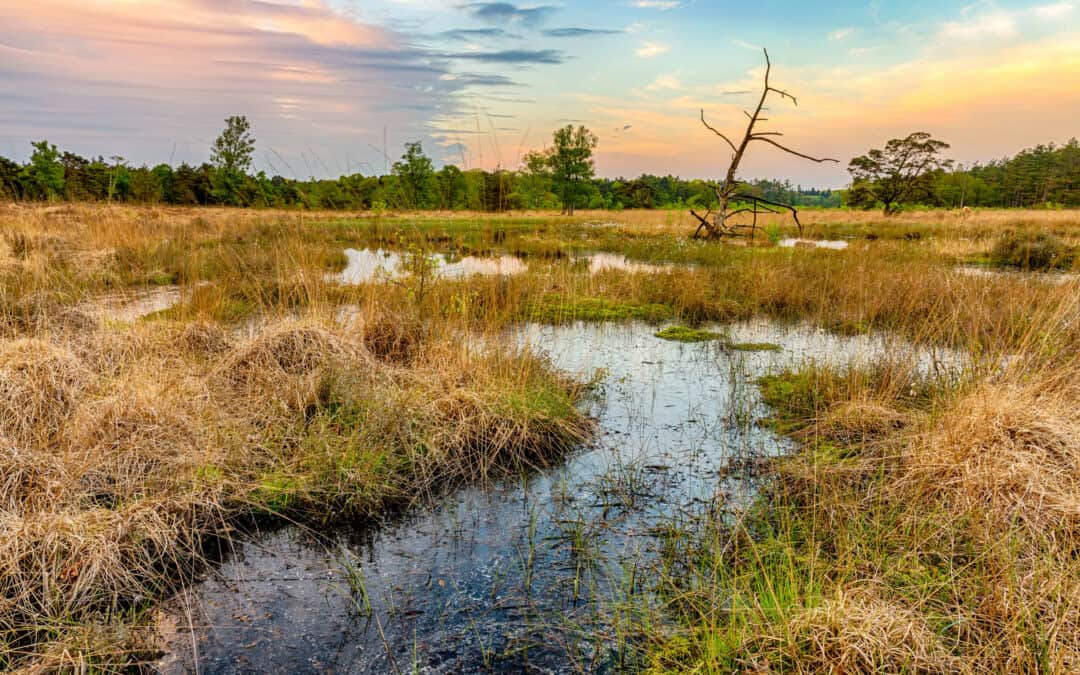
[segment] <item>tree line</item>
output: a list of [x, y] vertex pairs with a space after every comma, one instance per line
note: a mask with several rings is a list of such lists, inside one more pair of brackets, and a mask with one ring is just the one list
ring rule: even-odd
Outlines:
[[[32, 143], [33, 153], [25, 165], [0, 156], [0, 200], [87, 201], [188, 206], [214, 205], [347, 210], [422, 209], [498, 211], [530, 209], [573, 211], [578, 208], [615, 209], [712, 208], [717, 200], [714, 181], [645, 174], [636, 178], [596, 178], [593, 156], [598, 140], [585, 126], [556, 129], [549, 148], [527, 154], [519, 170], [465, 169], [449, 164], [437, 170], [419, 142], [409, 143], [387, 176], [352, 174], [333, 179], [298, 179], [252, 171], [255, 140], [246, 117], [229, 117], [221, 135], [212, 143], [209, 161], [196, 165], [133, 166], [120, 156], [85, 158], [44, 141]], [[741, 193], [800, 207], [882, 208], [891, 213], [907, 205], [958, 207], [1080, 207], [1080, 143], [1075, 138], [1064, 145], [1039, 145], [1011, 157], [969, 167], [956, 167], [942, 155], [949, 145], [918, 132], [851, 160], [852, 185], [846, 190], [805, 189], [788, 181], [756, 180], [742, 184]]]
[[1063, 145], [1043, 144], [1022, 151], [1015, 156], [964, 168], [943, 156], [950, 146], [924, 132], [915, 132], [902, 139], [891, 139], [885, 146], [850, 160], [849, 171], [853, 180], [851, 187], [844, 193], [844, 204], [856, 208], [883, 208], [886, 214], [894, 213], [908, 205], [920, 205], [950, 207], [1035, 208], [1080, 207], [1080, 142], [1075, 137]]

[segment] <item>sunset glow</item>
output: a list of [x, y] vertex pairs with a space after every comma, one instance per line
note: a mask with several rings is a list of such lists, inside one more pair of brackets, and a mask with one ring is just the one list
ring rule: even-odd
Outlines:
[[405, 141], [420, 140], [437, 160], [472, 167], [516, 167], [527, 150], [542, 146], [554, 128], [571, 120], [589, 125], [600, 137], [596, 168], [601, 175], [669, 174], [715, 177], [726, 164], [723, 150], [697, 120], [701, 108], [717, 126], [738, 133], [762, 71], [761, 46], [770, 48], [776, 82], [799, 95], [799, 107], [776, 105], [770, 123], [805, 152], [844, 158], [839, 166], [801, 165], [780, 153], [760, 152], [745, 165], [746, 175], [776, 177], [823, 186], [844, 185], [846, 159], [895, 136], [922, 129], [953, 144], [952, 156], [963, 163], [986, 161], [1038, 143], [1063, 142], [1080, 132], [1080, 8], [1071, 2], [883, 3], [838, 2], [825, 6], [774, 0], [743, 9], [691, 2], [573, 2], [561, 6], [446, 2], [438, 0], [42, 0], [33, 3], [0, 1], [0, 155], [22, 160], [30, 153], [29, 140], [44, 138], [86, 156], [118, 152], [134, 163], [203, 162], [224, 116], [247, 114], [259, 141], [257, 169], [296, 177], [382, 172], [388, 155], [397, 158]]

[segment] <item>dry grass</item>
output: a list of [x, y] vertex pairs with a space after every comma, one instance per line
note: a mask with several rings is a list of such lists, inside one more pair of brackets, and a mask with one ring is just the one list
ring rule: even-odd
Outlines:
[[[145, 610], [199, 573], [206, 544], [254, 515], [322, 522], [376, 515], [460, 483], [548, 465], [590, 433], [573, 404], [579, 389], [540, 360], [497, 344], [500, 331], [538, 306], [604, 301], [606, 307], [656, 306], [687, 323], [763, 316], [807, 320], [844, 333], [886, 328], [924, 344], [960, 347], [981, 363], [1009, 354], [1013, 365], [940, 386], [913, 381], [910, 363], [886, 364], [870, 372], [807, 378], [806, 407], [792, 412], [807, 450], [786, 464], [760, 518], [681, 569], [680, 590], [692, 576], [703, 604], [685, 613], [696, 641], [670, 669], [770, 668], [790, 672], [1066, 672], [1080, 668], [1080, 572], [1076, 556], [1080, 455], [1080, 370], [1074, 355], [1080, 347], [1076, 282], [1034, 284], [1028, 276], [973, 277], [954, 270], [966, 257], [987, 252], [1004, 231], [1046, 230], [1074, 246], [1080, 235], [1075, 214], [1064, 212], [910, 212], [894, 218], [840, 211], [806, 211], [809, 236], [851, 238], [847, 252], [689, 244], [683, 237], [694, 228], [684, 213], [583, 213], [569, 220], [544, 214], [399, 214], [376, 217], [358, 214], [75, 206], [0, 212], [0, 499], [0, 666], [50, 670], [116, 669], [139, 663], [153, 643]], [[341, 248], [405, 244], [479, 254], [506, 249], [524, 254], [531, 270], [517, 277], [339, 287], [324, 278], [341, 267]], [[178, 285], [182, 304], [152, 319], [118, 322], [92, 312], [104, 295], [159, 284]], [[565, 256], [595, 249], [676, 265], [651, 274], [611, 271], [592, 276]]]
[[1039, 385], [987, 384], [959, 399], [921, 442], [915, 442], [906, 457], [905, 482], [897, 488], [910, 493], [922, 488], [946, 499], [955, 511], [992, 515], [1004, 528], [1019, 520], [1036, 532], [1061, 531], [1079, 532], [1080, 520], [1080, 409], [1075, 398], [1063, 399]]
[[972, 665], [953, 655], [937, 633], [929, 627], [921, 614], [894, 601], [883, 600], [871, 589], [837, 589], [835, 596], [825, 600], [818, 606], [798, 612], [781, 626], [782, 632], [776, 635], [760, 634], [753, 638], [771, 651], [778, 645], [786, 660], [780, 663], [750, 662], [746, 664], [751, 671], [809, 673], [973, 673]]
[[0, 384], [3, 388], [0, 440], [0, 666], [51, 669], [126, 668], [146, 657], [153, 642], [141, 616], [152, 603], [194, 579], [204, 567], [204, 547], [252, 515], [278, 514], [315, 523], [380, 514], [394, 505], [407, 505], [450, 484], [492, 476], [505, 466], [541, 466], [586, 437], [587, 428], [573, 404], [574, 386], [529, 357], [499, 350], [486, 355], [439, 343], [414, 346], [423, 359], [409, 368], [377, 360], [365, 349], [365, 334], [338, 327], [328, 318], [269, 320], [249, 338], [238, 341], [218, 325], [158, 322], [0, 342]]
[[87, 387], [92, 386], [92, 376], [78, 357], [70, 350], [41, 339], [29, 338], [0, 343], [0, 432], [19, 443], [47, 445], [61, 434], [68, 419]]

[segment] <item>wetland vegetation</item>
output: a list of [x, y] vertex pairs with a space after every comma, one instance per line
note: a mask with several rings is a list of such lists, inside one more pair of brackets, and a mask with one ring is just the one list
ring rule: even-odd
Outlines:
[[[690, 216], [668, 211], [485, 214], [262, 211], [77, 205], [12, 206], [0, 211], [0, 519], [0, 667], [33, 670], [108, 671], [234, 663], [244, 644], [264, 643], [267, 656], [365, 672], [544, 669], [667, 672], [1066, 672], [1080, 667], [1080, 404], [1080, 281], [1065, 273], [1058, 283], [1029, 283], [1037, 268], [1073, 269], [1080, 224], [1070, 211], [911, 211], [892, 216], [843, 210], [805, 211], [802, 238], [848, 246], [783, 246], [799, 233], [779, 217], [754, 242], [692, 242]], [[1020, 272], [971, 275], [969, 266], [1001, 261]]]

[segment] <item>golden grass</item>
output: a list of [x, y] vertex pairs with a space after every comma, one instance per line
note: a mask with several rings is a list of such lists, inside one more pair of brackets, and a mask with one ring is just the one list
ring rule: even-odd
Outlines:
[[1057, 530], [1079, 532], [1080, 520], [1080, 408], [1075, 397], [1064, 398], [1037, 385], [984, 384], [954, 403], [935, 428], [905, 456], [905, 479], [898, 489], [911, 491], [913, 485], [932, 490], [933, 495], [945, 497], [957, 513], [972, 512], [994, 516], [1004, 528], [1019, 520], [1037, 532]]
[[[498, 343], [504, 328], [546, 305], [657, 306], [686, 323], [765, 316], [810, 322], [842, 333], [886, 329], [927, 345], [951, 345], [984, 365], [1008, 355], [1010, 367], [989, 369], [937, 387], [918, 382], [902, 359], [845, 379], [831, 372], [809, 380], [815, 407], [797, 411], [805, 451], [782, 463], [772, 503], [709, 562], [682, 568], [681, 590], [692, 576], [705, 603], [687, 612], [694, 646], [668, 664], [670, 670], [774, 669], [789, 672], [1067, 672], [1080, 667], [1080, 570], [1076, 561], [1080, 435], [1080, 324], [1075, 281], [1044, 283], [1031, 276], [974, 277], [954, 268], [989, 249], [1005, 230], [1047, 230], [1075, 245], [1080, 236], [1074, 212], [909, 212], [893, 218], [848, 211], [806, 211], [807, 236], [851, 239], [846, 252], [693, 243], [684, 239], [694, 228], [686, 214], [658, 212], [582, 213], [570, 219], [543, 214], [345, 214], [72, 205], [61, 209], [22, 208], [0, 212], [0, 667], [56, 670], [117, 669], [137, 665], [153, 646], [145, 610], [200, 573], [205, 545], [253, 515], [322, 522], [376, 515], [465, 481], [483, 480], [505, 470], [545, 467], [587, 436], [590, 427], [572, 405], [579, 389], [542, 361]], [[451, 246], [463, 253], [519, 252], [531, 268], [519, 277], [339, 286], [328, 281], [346, 246]], [[177, 284], [182, 303], [158, 316], [130, 322], [101, 319], [94, 310], [107, 293]], [[592, 276], [566, 256], [599, 249], [672, 266], [649, 274], [613, 270]], [[784, 237], [795, 234], [791, 223], [777, 222]], [[718, 620], [718, 606], [741, 608]]]
[[[958, 673], [973, 672], [971, 666], [952, 654], [941, 638], [928, 624], [920, 613], [895, 601], [882, 600], [872, 588], [838, 588], [834, 596], [824, 600], [820, 605], [795, 613], [782, 627], [783, 631], [775, 635], [763, 634], [755, 636], [755, 640], [763, 644], [781, 645], [782, 650], [787, 650], [790, 666], [785, 672], [808, 673]], [[774, 672], [769, 663], [749, 661], [750, 669], [762, 672]]]
[[270, 320], [249, 338], [237, 340], [215, 325], [152, 322], [76, 334], [50, 334], [0, 343], [0, 380], [4, 404], [0, 420], [0, 665], [55, 669], [126, 668], [144, 660], [153, 644], [140, 619], [148, 605], [192, 581], [204, 566], [204, 545], [227, 535], [247, 516], [277, 514], [314, 523], [378, 515], [394, 505], [407, 505], [454, 482], [492, 477], [507, 466], [542, 466], [584, 439], [589, 429], [572, 403], [576, 385], [552, 374], [541, 362], [501, 349], [486, 355], [439, 343], [415, 346], [424, 359], [411, 368], [382, 362], [366, 351], [363, 334], [336, 326], [330, 318]]

